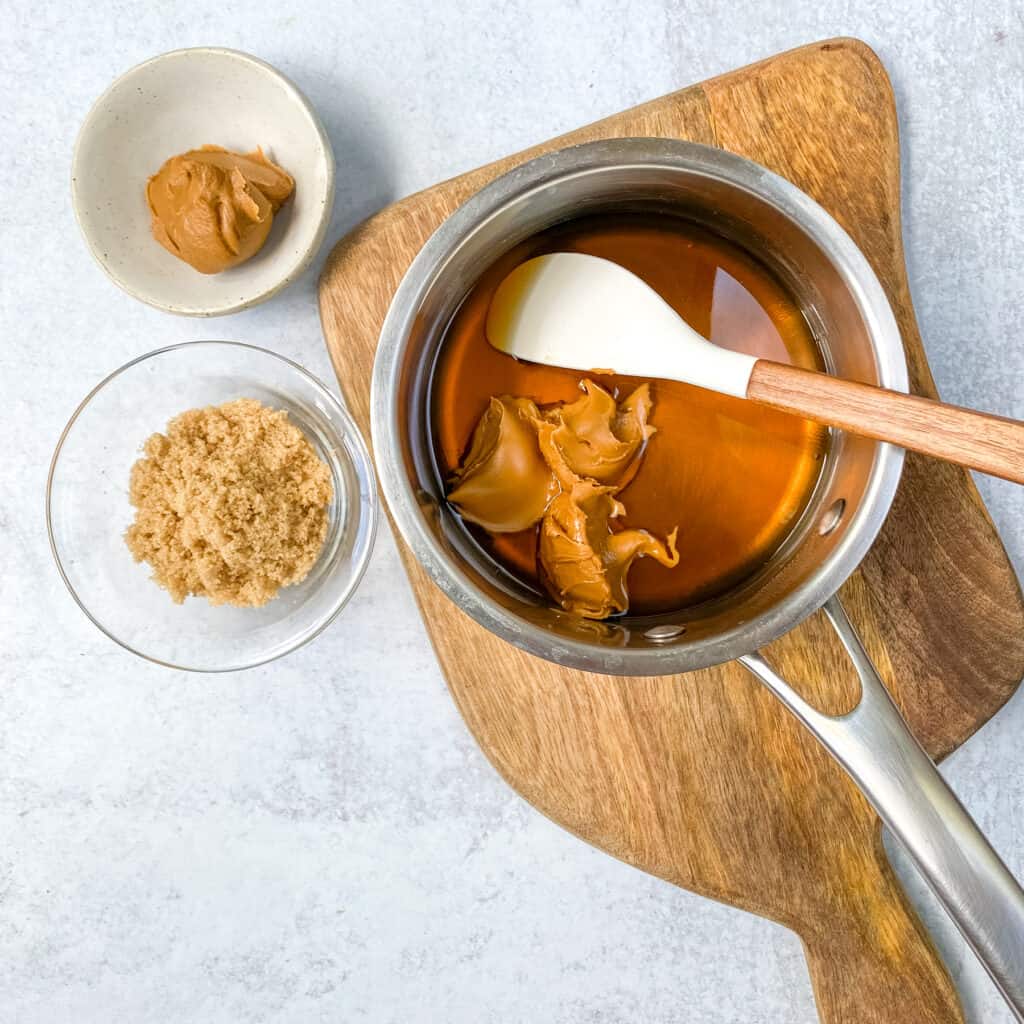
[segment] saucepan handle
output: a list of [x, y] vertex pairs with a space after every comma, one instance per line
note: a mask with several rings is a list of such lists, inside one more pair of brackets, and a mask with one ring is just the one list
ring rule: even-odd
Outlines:
[[740, 661], [774, 693], [846, 770], [903, 847], [978, 957], [1018, 1019], [1024, 1023], [1024, 891], [995, 852], [910, 731], [885, 688], [836, 596], [823, 607], [859, 675], [862, 693], [859, 705], [841, 718], [822, 714], [800, 697], [756, 652]]

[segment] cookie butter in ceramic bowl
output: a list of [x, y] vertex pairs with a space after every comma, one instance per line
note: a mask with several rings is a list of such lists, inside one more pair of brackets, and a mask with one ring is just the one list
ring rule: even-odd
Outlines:
[[155, 307], [180, 315], [213, 316], [239, 311], [268, 298], [296, 279], [318, 253], [329, 223], [334, 191], [334, 158], [322, 122], [300, 90], [276, 69], [248, 54], [219, 48], [174, 50], [139, 65], [118, 78], [91, 108], [78, 137], [72, 167], [72, 200], [79, 226], [95, 259], [112, 280], [132, 296]]

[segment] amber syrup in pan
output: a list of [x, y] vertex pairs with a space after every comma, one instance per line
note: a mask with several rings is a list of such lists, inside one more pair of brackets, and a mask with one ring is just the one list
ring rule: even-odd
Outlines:
[[[582, 373], [522, 363], [491, 348], [483, 330], [491, 297], [498, 284], [519, 262], [547, 252], [572, 251], [608, 258], [642, 277], [699, 333], [726, 348], [809, 368], [822, 368], [822, 359], [798, 303], [768, 269], [738, 246], [689, 221], [664, 215], [627, 214], [589, 218], [561, 224], [516, 247], [483, 274], [448, 325], [434, 372], [431, 397], [433, 443], [439, 472], [446, 482], [462, 460], [474, 427], [492, 395], [528, 396], [541, 404], [574, 400]], [[662, 539], [678, 525], [679, 566], [668, 570], [649, 559], [638, 560], [629, 572], [630, 615], [642, 615], [680, 609], [716, 597], [761, 567], [791, 531], [810, 498], [820, 472], [826, 443], [825, 429], [799, 418], [677, 382], [654, 381], [652, 422], [658, 429], [648, 444], [638, 474], [619, 495], [628, 512], [618, 523], [646, 528]], [[537, 589], [537, 529], [495, 537], [471, 526], [477, 541], [512, 574]], [[613, 375], [591, 376], [620, 399], [642, 381]]]

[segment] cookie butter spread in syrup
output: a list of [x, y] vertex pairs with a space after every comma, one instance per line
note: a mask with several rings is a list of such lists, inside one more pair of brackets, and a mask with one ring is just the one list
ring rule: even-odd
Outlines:
[[633, 560], [648, 555], [670, 568], [678, 563], [674, 529], [664, 544], [643, 529], [612, 530], [611, 522], [626, 511], [614, 496], [635, 474], [645, 444], [655, 429], [647, 422], [652, 406], [648, 384], [640, 385], [621, 405], [592, 381], [581, 383], [582, 396], [574, 402], [540, 408], [528, 398], [505, 396], [492, 399], [473, 432], [468, 454], [454, 476], [448, 498], [465, 519], [493, 533], [515, 533], [540, 524], [538, 555], [540, 575], [549, 592], [565, 610], [590, 618], [602, 618], [628, 609], [626, 577]]
[[[448, 325], [432, 376], [430, 428], [438, 475], [472, 539], [492, 560], [547, 600], [595, 618], [627, 611], [631, 617], [673, 613], [724, 594], [762, 567], [791, 533], [814, 491], [826, 447], [827, 431], [798, 417], [676, 382], [649, 382], [595, 370], [583, 382], [579, 372], [519, 362], [489, 346], [484, 329], [492, 294], [519, 263], [548, 252], [583, 252], [613, 260], [644, 279], [697, 331], [719, 345], [777, 361], [820, 370], [822, 361], [800, 306], [774, 274], [737, 245], [689, 221], [668, 214], [603, 214], [561, 224], [516, 246], [483, 273]], [[514, 493], [499, 495], [495, 485], [511, 473], [517, 481]], [[576, 480], [563, 476], [562, 462]]]
[[249, 154], [234, 153], [217, 146], [207, 145], [171, 158], [149, 179], [146, 190], [154, 238], [170, 252], [204, 274], [215, 274], [251, 258], [263, 245], [270, 231], [274, 215], [294, 191], [295, 183], [290, 174], [266, 158], [260, 148]]

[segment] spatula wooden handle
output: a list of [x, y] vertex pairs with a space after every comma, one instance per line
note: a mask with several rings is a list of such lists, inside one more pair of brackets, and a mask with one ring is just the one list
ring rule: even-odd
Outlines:
[[747, 391], [748, 399], [803, 415], [809, 419], [985, 472], [1018, 483], [1024, 483], [1024, 422], [978, 412], [861, 383], [836, 378], [826, 374], [760, 359], [753, 367]]

